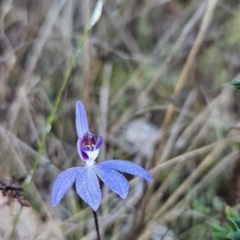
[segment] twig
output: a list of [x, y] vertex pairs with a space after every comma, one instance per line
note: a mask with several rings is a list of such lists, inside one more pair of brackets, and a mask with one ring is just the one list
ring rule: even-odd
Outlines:
[[5, 198], [6, 196], [13, 200], [13, 198], [17, 199], [20, 204], [25, 207], [29, 207], [31, 206], [29, 202], [25, 199], [23, 191], [23, 187], [18, 185], [5, 183], [5, 182], [0, 181], [0, 191], [2, 191], [2, 194]]

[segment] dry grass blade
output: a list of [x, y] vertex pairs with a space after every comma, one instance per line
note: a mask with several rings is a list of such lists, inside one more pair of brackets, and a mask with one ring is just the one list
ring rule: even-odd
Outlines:
[[[193, 46], [190, 52], [186, 62], [179, 78], [175, 87], [174, 94], [173, 94], [175, 98], [177, 97], [181, 90], [183, 86], [191, 68], [193, 64], [198, 51], [199, 51], [201, 45], [206, 33], [207, 29], [209, 25], [215, 9], [216, 3], [217, 5], [218, 0], [209, 0], [207, 5], [206, 7], [206, 11], [203, 17], [202, 23], [197, 37]], [[170, 104], [165, 117], [162, 127], [162, 128], [165, 132], [171, 121], [172, 116], [174, 112], [174, 105]], [[156, 158], [158, 159], [159, 157], [159, 151], [158, 149]], [[157, 148], [160, 148], [160, 144], [159, 147]]]
[[148, 224], [146, 227], [145, 233], [138, 239], [147, 239], [151, 233], [151, 229], [155, 226], [154, 221], [166, 213], [166, 212], [170, 207], [174, 205], [179, 198], [199, 177], [200, 176], [216, 161], [217, 156], [218, 156], [223, 152], [226, 147], [226, 145], [222, 142], [223, 143], [218, 144], [213, 150], [201, 163], [192, 173], [178, 188], [163, 205], [159, 210], [155, 212], [155, 214], [150, 218], [152, 219]]
[[30, 80], [30, 76], [33, 72], [39, 58], [42, 52], [44, 46], [51, 32], [53, 26], [57, 19], [60, 12], [67, 1], [68, 0], [55, 0], [49, 10], [47, 14], [44, 22], [42, 26], [39, 30], [39, 34], [33, 46], [32, 51], [29, 55], [26, 64], [25, 77], [24, 75], [25, 80], [25, 84], [27, 84]]
[[[207, 188], [211, 182], [212, 181], [219, 175], [223, 173], [224, 173], [226, 168], [231, 168], [234, 164], [234, 163], [239, 157], [239, 152], [237, 151], [233, 151], [233, 152], [229, 154], [225, 157], [211, 170], [203, 177], [200, 182], [193, 187], [186, 195], [183, 199], [178, 202], [171, 210], [164, 214], [161, 218], [155, 221], [161, 223], [173, 221], [178, 213], [182, 209], [187, 205], [191, 203], [191, 202], [197, 194], [199, 194], [202, 190]], [[201, 217], [205, 217], [206, 219], [206, 215], [202, 215]]]
[[[185, 116], [184, 111], [182, 111], [177, 120], [170, 133], [170, 135], [162, 153], [160, 158], [159, 163], [165, 162], [168, 158], [173, 148], [178, 135], [181, 130], [181, 125], [184, 124]], [[189, 94], [187, 99], [184, 105], [183, 109], [186, 111], [191, 107], [196, 98], [197, 93], [194, 91]]]

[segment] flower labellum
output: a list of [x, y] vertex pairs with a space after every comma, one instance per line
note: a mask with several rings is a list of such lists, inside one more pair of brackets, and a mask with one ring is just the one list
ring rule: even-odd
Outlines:
[[123, 200], [127, 197], [129, 189], [128, 183], [125, 177], [120, 172], [126, 173], [140, 177], [150, 182], [154, 181], [152, 177], [145, 169], [138, 165], [129, 161], [121, 160], [109, 160], [96, 164], [95, 161], [103, 144], [103, 139], [100, 135], [97, 139], [94, 134], [89, 131], [87, 116], [83, 104], [79, 101], [76, 102], [76, 125], [78, 138], [77, 145], [78, 153], [83, 163], [83, 167], [73, 167], [66, 170], [59, 174], [53, 184], [51, 199], [53, 208], [58, 205], [71, 186], [75, 183], [77, 193], [95, 212], [99, 207], [102, 196], [98, 178], [100, 178], [107, 186], [111, 190], [119, 195]]

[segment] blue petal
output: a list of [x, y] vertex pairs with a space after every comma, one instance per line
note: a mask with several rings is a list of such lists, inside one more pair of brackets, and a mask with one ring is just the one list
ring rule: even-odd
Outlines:
[[58, 205], [64, 196], [73, 184], [83, 169], [82, 167], [74, 167], [66, 170], [59, 174], [55, 181], [54, 181], [52, 189], [51, 198], [52, 206], [54, 207]]
[[77, 101], [76, 106], [76, 127], [79, 140], [80, 139], [82, 139], [85, 133], [89, 131], [88, 122], [88, 121], [85, 109], [83, 105], [80, 101]]
[[101, 192], [98, 179], [95, 172], [93, 171], [92, 167], [84, 167], [84, 171], [79, 175], [76, 181], [76, 190], [79, 196], [95, 211], [97, 210], [100, 204], [101, 198]]
[[129, 186], [127, 181], [126, 178], [116, 171], [112, 169], [110, 169], [100, 165], [101, 164], [96, 164], [98, 165], [94, 165], [93, 168], [96, 173], [100, 178], [107, 186], [110, 189], [114, 192], [118, 194], [121, 198], [125, 199], [127, 197], [129, 189]]
[[96, 149], [100, 149], [102, 147], [103, 143], [103, 137], [101, 136], [99, 136], [97, 140], [96, 147]]
[[139, 165], [129, 161], [121, 160], [109, 160], [98, 164], [98, 166], [103, 166], [104, 168], [108, 168], [116, 170], [122, 172], [130, 174], [136, 176], [140, 177], [148, 181], [152, 182], [153, 180], [152, 176], [143, 168]]
[[77, 143], [77, 147], [78, 153], [82, 161], [83, 160], [88, 160], [89, 158], [87, 154], [83, 151], [82, 152], [81, 143], [81, 139], [78, 139]]

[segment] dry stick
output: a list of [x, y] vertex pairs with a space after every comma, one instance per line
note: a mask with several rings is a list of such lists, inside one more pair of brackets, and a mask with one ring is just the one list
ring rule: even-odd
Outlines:
[[25, 198], [24, 196], [23, 187], [18, 185], [5, 183], [0, 180], [0, 191], [2, 191], [2, 195], [5, 197], [6, 195], [9, 199], [17, 199], [20, 204], [24, 207], [30, 207], [31, 205]]
[[23, 187], [19, 185], [12, 184], [8, 183], [10, 184], [4, 182], [0, 180], [0, 191], [9, 191], [7, 190], [14, 191], [23, 191]]

